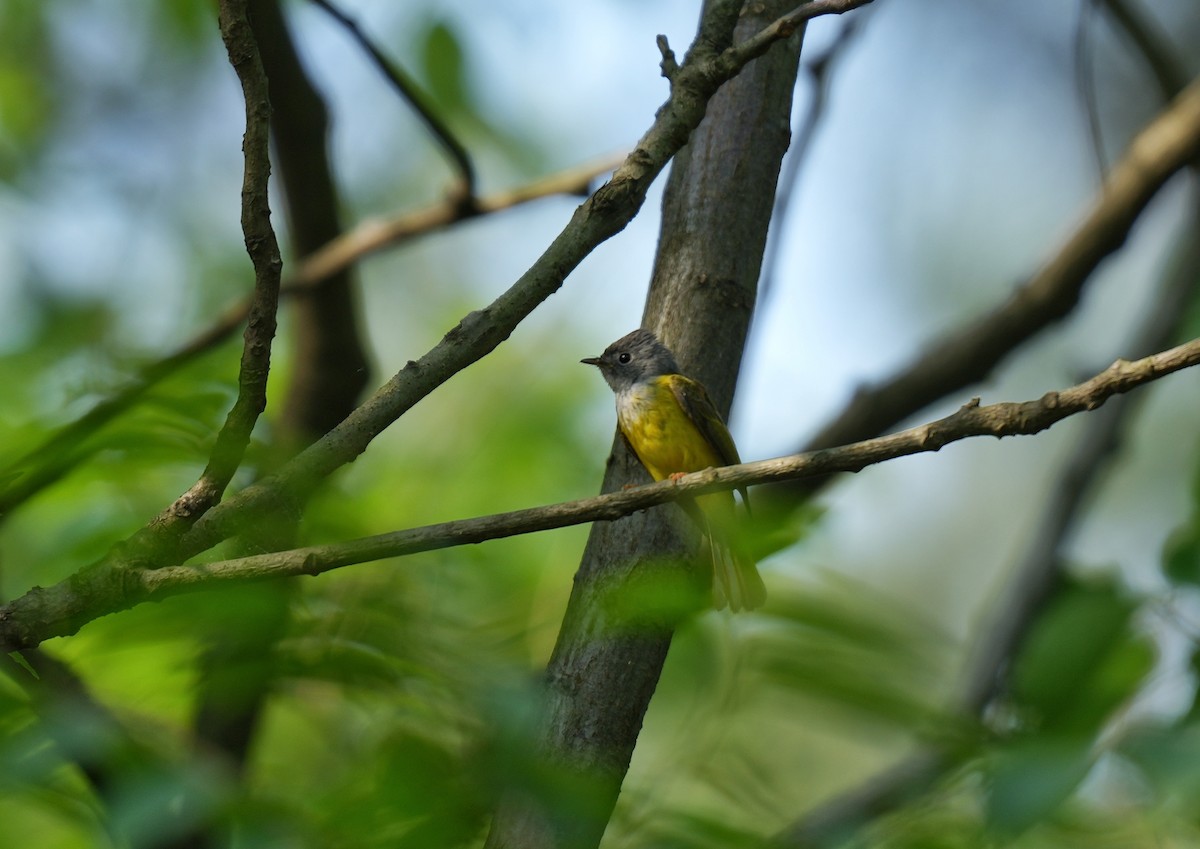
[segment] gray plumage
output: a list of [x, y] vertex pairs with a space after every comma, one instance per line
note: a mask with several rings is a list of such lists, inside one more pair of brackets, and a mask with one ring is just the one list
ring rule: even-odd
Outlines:
[[580, 362], [597, 366], [608, 384], [618, 394], [628, 390], [637, 384], [661, 375], [680, 373], [680, 369], [671, 351], [649, 330], [637, 329], [611, 344], [600, 357], [585, 358]]

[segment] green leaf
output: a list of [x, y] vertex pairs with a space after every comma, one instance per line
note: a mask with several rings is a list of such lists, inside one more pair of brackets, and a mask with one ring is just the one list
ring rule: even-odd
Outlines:
[[1144, 637], [1133, 633], [1129, 625], [1135, 606], [1112, 586], [1075, 586], [1066, 588], [1038, 620], [1016, 659], [1013, 676], [1013, 695], [1021, 709], [1043, 730], [1086, 736], [1092, 736], [1116, 707], [1130, 697], [1153, 665], [1153, 650]]
[[33, 668], [20, 651], [8, 652], [9, 658], [31, 676], [35, 680], [40, 677], [34, 668]]
[[1176, 583], [1191, 584], [1200, 583], [1200, 465], [1194, 470], [1191, 485], [1191, 514], [1172, 532], [1164, 546], [1163, 555], [1163, 569], [1168, 579]]
[[436, 22], [429, 28], [421, 48], [421, 58], [424, 75], [430, 94], [441, 107], [456, 111], [471, 111], [471, 100], [466, 82], [464, 51], [454, 31], [445, 22]]
[[1175, 583], [1186, 584], [1195, 584], [1200, 582], [1200, 529], [1194, 517], [1173, 531], [1164, 546], [1163, 561], [1163, 569], [1168, 579]]
[[1160, 793], [1178, 798], [1185, 804], [1194, 807], [1200, 802], [1200, 723], [1192, 721], [1177, 727], [1142, 729], [1122, 741], [1120, 751], [1141, 769], [1142, 774]]
[[988, 765], [989, 782], [986, 803], [986, 816], [990, 828], [1003, 835], [1011, 836], [1021, 833], [1052, 814], [1073, 793], [1092, 765], [1090, 740], [1032, 738], [1006, 748], [994, 755]]

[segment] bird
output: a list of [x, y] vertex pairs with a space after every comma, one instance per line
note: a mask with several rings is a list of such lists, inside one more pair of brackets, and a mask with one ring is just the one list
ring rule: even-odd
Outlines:
[[[674, 355], [650, 330], [639, 328], [611, 344], [599, 357], [584, 358], [580, 362], [597, 367], [615, 395], [618, 427], [627, 443], [653, 479], [659, 481], [712, 467], [739, 464], [740, 459], [730, 432], [701, 383], [682, 374]], [[736, 533], [735, 500], [732, 492], [720, 492], [696, 497], [694, 506], [679, 502], [700, 524], [713, 565], [712, 595], [714, 608], [735, 611], [758, 608], [766, 601], [766, 590], [753, 559], [739, 544]], [[739, 490], [748, 513], [750, 504], [745, 488]]]

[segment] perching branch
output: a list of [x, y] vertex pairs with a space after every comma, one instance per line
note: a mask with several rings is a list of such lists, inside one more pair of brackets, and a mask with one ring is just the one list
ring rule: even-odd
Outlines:
[[1024, 403], [1004, 402], [980, 407], [976, 398], [948, 417], [883, 437], [845, 446], [698, 472], [679, 478], [575, 501], [384, 534], [351, 541], [250, 557], [193, 567], [172, 567], [147, 573], [142, 584], [152, 593], [163, 593], [189, 583], [267, 578], [282, 574], [319, 574], [342, 566], [590, 522], [618, 519], [636, 511], [691, 495], [839, 472], [857, 472], [869, 466], [908, 455], [937, 451], [949, 443], [980, 436], [1004, 437], [1036, 434], [1075, 414], [1099, 408], [1108, 399], [1200, 362], [1199, 339], [1133, 362], [1119, 361], [1086, 382]]
[[[237, 533], [240, 523], [253, 524], [272, 511], [294, 512], [318, 483], [363, 452], [376, 436], [420, 400], [458, 372], [490, 353], [542, 302], [562, 285], [566, 277], [594, 248], [623, 229], [639, 210], [653, 181], [703, 118], [709, 98], [751, 60], [786, 35], [787, 27], [772, 25], [770, 34], [755, 37], [755, 49], [731, 48], [719, 53], [698, 39], [678, 68], [668, 100], [657, 112], [654, 122], [610, 180], [578, 208], [568, 224], [527, 272], [493, 303], [464, 317], [430, 352], [408, 364], [339, 425], [283, 467], [276, 475], [252, 486], [210, 511], [192, 528], [184, 542], [187, 557]], [[810, 3], [802, 7], [806, 17], [848, 10], [870, 0], [845, 0], [835, 3]]]
[[1133, 362], [1120, 360], [1085, 382], [1034, 400], [981, 406], [975, 398], [950, 416], [890, 435], [840, 447], [698, 472], [683, 477], [575, 501], [416, 528], [342, 542], [196, 565], [177, 565], [155, 570], [125, 569], [83, 572], [47, 589], [35, 588], [0, 609], [0, 652], [32, 647], [49, 638], [73, 633], [86, 622], [140, 603], [226, 583], [320, 574], [343, 566], [594, 521], [610, 521], [653, 506], [688, 496], [760, 484], [849, 472], [904, 456], [937, 451], [948, 444], [971, 437], [1033, 435], [1068, 417], [1100, 407], [1108, 399], [1200, 362], [1200, 338]]
[[[1145, 395], [1141, 393], [1114, 398], [1104, 409], [1089, 417], [1056, 478], [1009, 585], [993, 616], [979, 628], [977, 641], [967, 660], [963, 686], [953, 710], [963, 716], [979, 717], [1007, 686], [1006, 668], [1053, 591], [1064, 564], [1062, 543], [1074, 528], [1102, 473], [1106, 470]], [[936, 743], [923, 746], [857, 786], [826, 801], [788, 826], [775, 838], [774, 845], [804, 849], [839, 844], [853, 832], [927, 792], [945, 773], [956, 768], [969, 751], [949, 751]], [[1127, 346], [1135, 355], [1157, 350], [1174, 338], [1185, 317], [1200, 268], [1200, 241], [1195, 240], [1200, 215], [1195, 214], [1181, 237], [1180, 254], [1162, 287], [1155, 293], [1153, 309]]]

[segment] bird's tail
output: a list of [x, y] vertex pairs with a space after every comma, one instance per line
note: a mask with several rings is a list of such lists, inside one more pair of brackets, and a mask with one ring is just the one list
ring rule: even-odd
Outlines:
[[766, 599], [765, 585], [757, 570], [754, 559], [744, 552], [738, 550], [734, 540], [730, 545], [716, 539], [711, 529], [704, 536], [710, 551], [713, 567], [712, 590], [714, 608], [719, 610], [728, 606], [732, 612], [755, 609], [763, 605]]

